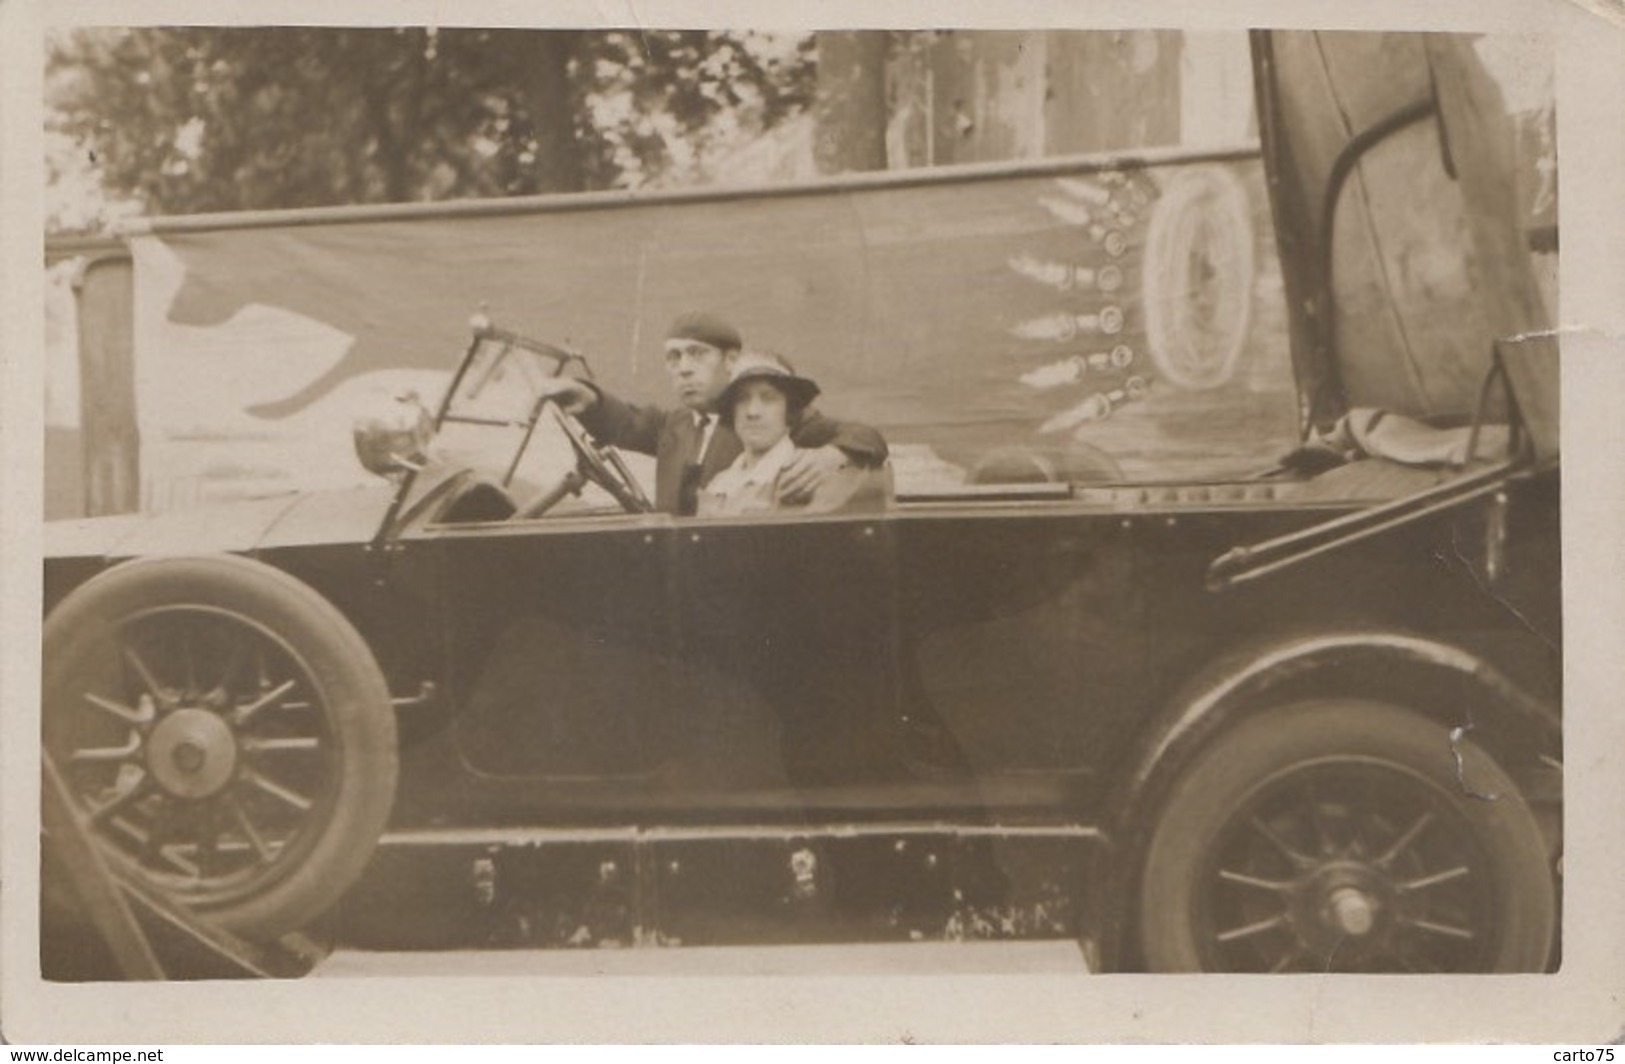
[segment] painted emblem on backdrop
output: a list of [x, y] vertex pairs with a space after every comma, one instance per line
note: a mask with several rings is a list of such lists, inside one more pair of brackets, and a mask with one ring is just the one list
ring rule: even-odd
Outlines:
[[1234, 379], [1248, 337], [1255, 272], [1254, 228], [1248, 196], [1239, 179], [1222, 167], [1184, 169], [1167, 177], [1142, 169], [1106, 171], [1083, 178], [1058, 178], [1037, 202], [1052, 218], [1079, 231], [1073, 256], [1066, 260], [1023, 252], [1009, 257], [1006, 264], [1018, 275], [1057, 294], [1059, 307], [1011, 324], [1008, 332], [1031, 347], [1036, 362], [1018, 377], [1023, 385], [1046, 396], [1046, 411], [1036, 430], [1040, 434], [1072, 433], [1080, 442], [1088, 437], [1089, 425], [1148, 395], [1155, 385], [1190, 391], [1217, 389]]
[[1179, 173], [1167, 182], [1151, 216], [1142, 263], [1142, 287], [1147, 346], [1160, 378], [1182, 389], [1203, 390], [1221, 387], [1232, 379], [1249, 335], [1255, 269], [1253, 224], [1247, 195], [1239, 180], [1223, 168], [1202, 168]]

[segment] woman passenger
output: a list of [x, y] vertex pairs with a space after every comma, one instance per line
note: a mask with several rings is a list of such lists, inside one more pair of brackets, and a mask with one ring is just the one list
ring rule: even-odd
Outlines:
[[745, 352], [736, 358], [730, 382], [716, 402], [721, 422], [732, 428], [745, 448], [731, 466], [716, 475], [700, 492], [697, 509], [700, 516], [724, 516], [765, 512], [777, 508], [777, 479], [796, 451], [790, 434], [820, 390], [814, 381], [797, 375], [787, 360], [776, 354]]

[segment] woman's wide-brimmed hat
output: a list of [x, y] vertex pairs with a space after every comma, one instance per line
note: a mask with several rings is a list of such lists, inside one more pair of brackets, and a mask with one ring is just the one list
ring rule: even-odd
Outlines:
[[718, 398], [717, 407], [725, 423], [731, 424], [733, 408], [745, 383], [754, 380], [768, 380], [786, 395], [792, 412], [805, 408], [820, 392], [819, 386], [812, 380], [798, 375], [791, 364], [782, 356], [774, 353], [744, 352], [737, 357], [732, 368], [730, 382]]

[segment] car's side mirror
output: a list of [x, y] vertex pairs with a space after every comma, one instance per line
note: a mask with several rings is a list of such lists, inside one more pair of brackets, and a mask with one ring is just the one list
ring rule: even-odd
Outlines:
[[356, 455], [362, 466], [376, 475], [387, 477], [422, 468], [427, 463], [427, 448], [433, 432], [433, 418], [423, 405], [416, 392], [407, 392], [392, 397], [358, 416], [353, 424], [353, 438]]

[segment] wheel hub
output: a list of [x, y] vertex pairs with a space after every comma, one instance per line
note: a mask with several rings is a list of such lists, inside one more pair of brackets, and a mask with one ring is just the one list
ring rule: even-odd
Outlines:
[[1373, 942], [1381, 938], [1393, 912], [1391, 885], [1378, 869], [1358, 860], [1336, 860], [1324, 863], [1300, 881], [1295, 892], [1294, 923], [1302, 940], [1312, 948], [1321, 951], [1345, 948], [1364, 942]]
[[205, 798], [221, 790], [230, 780], [236, 767], [238, 748], [231, 727], [216, 714], [204, 709], [187, 707], [174, 710], [157, 724], [147, 742], [147, 765], [159, 785], [173, 795], [184, 798]]
[[1353, 887], [1343, 887], [1333, 892], [1328, 901], [1328, 911], [1325, 915], [1326, 920], [1344, 934], [1357, 937], [1369, 934], [1375, 925], [1376, 907], [1373, 899], [1360, 889]]

